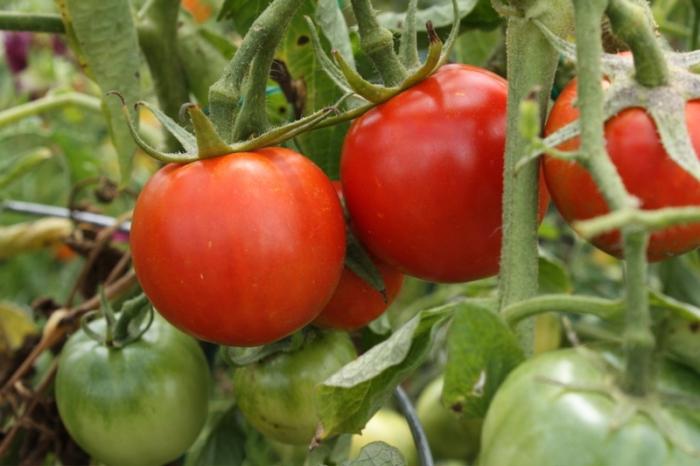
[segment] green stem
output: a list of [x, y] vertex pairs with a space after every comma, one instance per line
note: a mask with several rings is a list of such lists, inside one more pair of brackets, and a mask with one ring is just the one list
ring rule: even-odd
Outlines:
[[[216, 127], [218, 132], [227, 143], [233, 141], [233, 133], [242, 94], [242, 85], [257, 54], [265, 48], [275, 48], [279, 40], [275, 41], [285, 30], [297, 10], [304, 0], [274, 0], [252, 24], [239, 48], [231, 61], [227, 66], [221, 78], [211, 86], [209, 92], [210, 116]], [[266, 85], [267, 79], [262, 81], [257, 85]]]
[[607, 9], [607, 14], [613, 27], [615, 34], [629, 45], [633, 53], [635, 68], [635, 78], [642, 86], [653, 87], [664, 85], [669, 81], [669, 70], [660, 45], [656, 37], [645, 8], [628, 0], [610, 0]]
[[375, 12], [369, 0], [352, 0], [352, 6], [358, 25], [362, 50], [368, 55], [381, 75], [385, 85], [390, 87], [399, 85], [407, 76], [407, 72], [394, 50], [393, 34], [378, 23]]
[[269, 128], [269, 122], [266, 110], [266, 91], [267, 83], [275, 53], [275, 46], [262, 48], [254, 60], [247, 81], [247, 88], [241, 108], [234, 124], [233, 135], [233, 141], [243, 141], [261, 134]]
[[130, 336], [130, 325], [134, 319], [141, 316], [145, 307], [150, 305], [148, 299], [144, 294], [142, 294], [128, 301], [124, 304], [114, 326], [113, 339], [116, 343], [122, 342], [128, 340]]
[[698, 43], [698, 36], [700, 33], [700, 9], [697, 2], [693, 2], [693, 17], [692, 30], [690, 38], [690, 45], [689, 49], [694, 51], [697, 47]]
[[638, 226], [649, 232], [661, 230], [666, 228], [700, 221], [700, 207], [672, 207], [648, 211], [635, 209], [625, 209], [612, 212], [608, 214], [583, 221], [575, 222], [572, 226], [583, 238], [591, 238], [627, 226]]
[[27, 103], [16, 106], [0, 112], [0, 127], [6, 126], [17, 122], [25, 118], [32, 116], [65, 106], [72, 105], [84, 108], [94, 112], [102, 112], [100, 99], [85, 94], [74, 92], [56, 95], [48, 95]]
[[[508, 91], [507, 130], [504, 171], [503, 208], [503, 234], [500, 264], [499, 289], [500, 309], [535, 295], [538, 287], [537, 225], [539, 164], [533, 163], [516, 170], [517, 162], [528, 155], [529, 143], [520, 133], [520, 103], [536, 88], [541, 89], [538, 99], [540, 115], [545, 116], [548, 99], [558, 61], [559, 55], [534, 23], [529, 18], [510, 16], [507, 23]], [[563, 1], [547, 1], [554, 14], [538, 18], [558, 34], [566, 34], [571, 23], [566, 16], [568, 9]], [[520, 327], [521, 339], [526, 347], [531, 347], [533, 332], [532, 322], [528, 322], [526, 327]]]
[[[171, 118], [176, 119], [181, 105], [187, 102], [189, 97], [184, 70], [179, 60], [176, 47], [177, 33], [177, 24], [180, 0], [154, 0], [149, 3], [147, 9], [142, 10], [137, 28], [140, 46], [144, 53], [153, 81], [159, 105], [162, 111]], [[180, 144], [168, 131], [164, 130], [166, 137], [166, 151], [176, 151], [180, 149]]]
[[23, 13], [7, 11], [0, 11], [0, 30], [36, 32], [47, 33], [65, 33], [65, 28], [60, 15], [56, 14], [43, 14]]
[[652, 387], [654, 365], [653, 360], [655, 341], [651, 328], [651, 319], [647, 289], [647, 273], [646, 251], [649, 235], [645, 232], [623, 230], [624, 234], [625, 269], [626, 307], [625, 328], [623, 336], [625, 356], [625, 371], [621, 380], [623, 391], [638, 396], [645, 396]]
[[[581, 139], [581, 152], [587, 163], [587, 167], [611, 210], [624, 210], [635, 207], [633, 198], [629, 196], [615, 167], [606, 153], [604, 134], [604, 101], [600, 60], [602, 52], [601, 19], [609, 0], [573, 0], [576, 11], [577, 51], [578, 97], [580, 109]], [[649, 389], [651, 376], [654, 341], [649, 328], [650, 321], [646, 281], [646, 249], [648, 234], [639, 232], [635, 226], [623, 228], [624, 251], [626, 264], [626, 322], [623, 336], [626, 360], [626, 369], [621, 382], [623, 390], [635, 395], [644, 395]], [[616, 21], [611, 18], [614, 27]]]
[[409, 0], [405, 21], [404, 28], [402, 32], [399, 52], [399, 56], [403, 65], [408, 69], [409, 69], [419, 66], [419, 60], [417, 42], [417, 29], [416, 20], [417, 0]]
[[564, 294], [539, 296], [512, 304], [502, 310], [501, 314], [508, 324], [513, 327], [523, 319], [550, 312], [563, 312], [592, 315], [605, 319], [611, 319], [620, 315], [624, 309], [624, 302], [595, 297]]

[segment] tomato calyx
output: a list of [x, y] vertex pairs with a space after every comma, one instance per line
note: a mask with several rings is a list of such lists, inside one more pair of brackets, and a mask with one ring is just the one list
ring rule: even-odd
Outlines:
[[[107, 301], [104, 290], [100, 290], [100, 308], [84, 315], [81, 320], [81, 328], [88, 337], [110, 348], [121, 349], [138, 340], [148, 331], [154, 320], [154, 311], [145, 294], [141, 294], [134, 298], [125, 302], [119, 313], [115, 314], [111, 304]], [[104, 335], [101, 335], [91, 328], [90, 323], [96, 318], [103, 318], [106, 322]]]
[[269, 344], [251, 347], [227, 347], [223, 348], [222, 354], [226, 362], [233, 367], [241, 367], [260, 362], [266, 359], [270, 358], [279, 353], [293, 353], [311, 342], [318, 337], [321, 331], [311, 326], [307, 326], [287, 337]]

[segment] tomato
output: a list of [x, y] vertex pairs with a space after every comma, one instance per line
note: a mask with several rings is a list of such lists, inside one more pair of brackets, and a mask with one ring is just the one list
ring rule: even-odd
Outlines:
[[386, 288], [386, 301], [381, 294], [347, 267], [344, 268], [341, 278], [332, 298], [320, 314], [314, 321], [314, 325], [325, 328], [334, 328], [349, 331], [363, 327], [383, 313], [393, 301], [400, 290], [403, 282], [403, 275], [392, 267], [374, 260], [374, 263], [382, 277]]
[[424, 429], [432, 451], [437, 457], [455, 459], [470, 459], [478, 452], [480, 432], [482, 424], [482, 419], [460, 420], [456, 414], [442, 404], [441, 397], [444, 381], [442, 377], [431, 382], [423, 391], [418, 400], [416, 408], [419, 419]]
[[280, 352], [258, 362], [235, 369], [233, 379], [234, 394], [240, 410], [254, 427], [269, 438], [283, 443], [308, 445], [314, 436], [319, 420], [314, 403], [314, 389], [322, 382], [356, 357], [356, 351], [348, 335], [341, 332], [318, 332], [307, 336], [308, 339], [299, 350], [291, 352]]
[[132, 222], [131, 243], [134, 266], [140, 284], [158, 311], [177, 327], [199, 338], [224, 345], [253, 346], [272, 342], [290, 334], [312, 321], [328, 302], [340, 278], [345, 250], [345, 230], [342, 210], [332, 185], [320, 169], [302, 155], [285, 148], [267, 148], [248, 153], [236, 153], [183, 165], [168, 164], [150, 179], [137, 200]]
[[[428, 78], [368, 112], [353, 123], [344, 142], [341, 163], [341, 179], [354, 229], [362, 242], [378, 258], [405, 273], [428, 280], [442, 282], [459, 282], [495, 275], [498, 271], [502, 223], [501, 217], [503, 165], [506, 123], [507, 82], [487, 70], [465, 65], [446, 65]], [[546, 206], [546, 193], [541, 188], [540, 197], [541, 214]]]
[[417, 453], [411, 432], [407, 422], [403, 416], [392, 410], [386, 408], [382, 408], [368, 421], [361, 433], [353, 436], [351, 445], [350, 458], [355, 459], [359, 454], [361, 449], [365, 446], [373, 442], [382, 441], [398, 449], [403, 456], [407, 466], [417, 466]]
[[[118, 466], [155, 466], [170, 462], [180, 456], [194, 441], [204, 424], [207, 414], [209, 371], [204, 355], [196, 340], [178, 331], [157, 315], [150, 328], [139, 340], [120, 349], [108, 347], [92, 339], [81, 330], [72, 336], [62, 350], [55, 385], [55, 394], [60, 416], [72, 438], [98, 462]], [[105, 331], [104, 319], [90, 324], [94, 330], [101, 334]]]
[[[618, 427], [612, 426], [624, 412], [623, 406], [607, 395], [568, 388], [546, 381], [548, 379], [563, 383], [584, 386], [600, 385], [610, 381], [610, 375], [596, 359], [575, 349], [566, 349], [541, 354], [525, 362], [511, 373], [497, 392], [487, 412], [483, 430], [480, 466], [503, 466], [507, 465], [532, 466], [690, 466], [699, 464], [697, 457], [693, 457], [671, 442], [648, 415], [638, 413]], [[696, 449], [700, 446], [700, 416], [690, 408], [683, 408], [679, 404], [662, 408], [668, 426], [674, 430], [673, 439]], [[674, 393], [680, 399], [700, 394], [700, 378], [691, 371], [676, 365], [667, 365], [658, 382], [661, 388]]]
[[196, 21], [201, 23], [204, 22], [210, 18], [212, 14], [212, 7], [207, 0], [183, 0], [182, 6], [185, 10], [189, 11], [196, 20]]
[[[700, 205], [700, 183], [673, 161], [666, 153], [661, 143], [654, 123], [643, 109], [634, 108], [625, 110], [605, 122], [605, 135], [608, 154], [615, 165], [627, 190], [641, 201], [641, 208], [650, 210], [668, 207], [693, 206]], [[602, 215], [608, 212], [607, 205], [588, 172], [577, 163], [545, 156], [544, 171], [549, 191], [557, 208], [567, 222], [583, 220]], [[678, 226], [655, 232], [651, 236], [647, 252], [649, 260], [656, 261], [685, 252], [700, 246], [700, 222], [690, 225]], [[568, 84], [557, 99], [548, 118], [545, 133], [550, 134], [578, 118], [579, 112], [574, 103], [577, 95], [576, 80]], [[686, 123], [696, 154], [700, 154], [700, 99], [686, 103]], [[617, 257], [623, 256], [620, 234], [616, 231], [594, 238], [593, 245]], [[558, 147], [563, 150], [576, 150], [579, 146], [579, 139], [575, 138]]]

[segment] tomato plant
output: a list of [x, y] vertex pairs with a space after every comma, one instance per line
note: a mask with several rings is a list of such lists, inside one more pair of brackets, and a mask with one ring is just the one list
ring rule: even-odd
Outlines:
[[[628, 191], [639, 200], [642, 209], [651, 210], [669, 207], [694, 206], [700, 205], [700, 183], [668, 156], [661, 142], [653, 121], [643, 109], [631, 108], [623, 111], [608, 120], [605, 125], [606, 148]], [[551, 157], [544, 157], [544, 172], [550, 194], [555, 205], [567, 222], [587, 219], [602, 215], [609, 211], [605, 202], [593, 180], [586, 170], [577, 163]], [[700, 245], [700, 223], [665, 229], [652, 233], [647, 252], [649, 260], [656, 261], [689, 251]], [[549, 134], [578, 118], [579, 112], [574, 103], [577, 97], [577, 83], [574, 79], [564, 89], [555, 102], [547, 121], [545, 132]], [[700, 153], [700, 101], [689, 101], [685, 109], [685, 120], [696, 153]], [[598, 248], [621, 258], [622, 248], [620, 234], [616, 231], [596, 237], [593, 242]], [[579, 139], [572, 139], [558, 147], [563, 150], [576, 150], [579, 146]]]
[[[605, 369], [603, 360], [596, 355], [583, 353], [580, 349], [565, 349], [541, 354], [521, 365], [510, 374], [494, 398], [485, 420], [479, 464], [483, 466], [499, 466], [509, 464], [528, 466], [588, 465], [613, 466], [689, 466], [697, 464], [697, 459], [678, 445], [687, 447], [700, 444], [700, 418], [690, 410], [681, 406], [661, 407], [653, 396], [636, 402], [651, 404], [656, 403], [665, 420], [665, 425], [657, 424], [659, 417], [654, 418], [640, 411], [627, 420], [619, 402], [612, 395], [614, 389], [610, 382], [610, 372]], [[700, 391], [700, 380], [697, 375], [684, 368], [668, 365], [658, 381], [658, 389], [667, 391], [676, 397], [689, 396]], [[627, 407], [632, 408], [634, 401], [629, 401]], [[605, 394], [606, 382], [610, 392]]]
[[[341, 163], [341, 179], [354, 230], [367, 248], [381, 260], [405, 273], [432, 281], [455, 282], [471, 280], [497, 274], [501, 242], [502, 182], [507, 86], [506, 80], [488, 71], [467, 65], [447, 65], [422, 82], [368, 112], [353, 123], [344, 142]], [[540, 195], [540, 214], [544, 211], [547, 197], [543, 188]]]
[[[93, 339], [82, 330], [75, 333], [62, 349], [55, 387], [56, 399], [61, 418], [71, 436], [87, 452], [98, 461], [110, 465], [161, 465], [177, 458], [193, 443], [206, 419], [209, 384], [208, 366], [198, 343], [157, 316], [150, 327], [140, 339], [121, 348], [109, 347]], [[105, 332], [105, 319], [89, 324], [97, 334]]]
[[158, 311], [177, 327], [202, 339], [227, 345], [254, 346], [278, 340], [312, 321], [327, 303], [341, 276], [345, 246], [344, 221], [339, 201], [329, 180], [317, 167], [300, 154], [284, 148], [269, 148], [250, 153], [239, 153], [184, 165], [168, 165], [155, 174], [141, 192], [134, 211], [131, 243], [134, 266], [140, 283]]
[[240, 409], [253, 426], [269, 438], [283, 443], [308, 445], [314, 436], [319, 420], [313, 397], [314, 389], [328, 377], [356, 357], [356, 351], [347, 333], [328, 331], [311, 333], [300, 349], [294, 351], [277, 353], [258, 362], [235, 369], [233, 379], [234, 394]]

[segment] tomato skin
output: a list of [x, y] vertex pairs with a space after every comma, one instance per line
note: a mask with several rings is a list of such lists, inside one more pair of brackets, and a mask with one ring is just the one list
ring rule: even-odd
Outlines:
[[[461, 282], [489, 276], [498, 273], [502, 222], [501, 216], [503, 164], [506, 124], [507, 81], [489, 71], [466, 65], [446, 65], [428, 78], [368, 112], [353, 123], [346, 137], [341, 158], [341, 179], [354, 230], [363, 244], [381, 260], [405, 273], [428, 280], [442, 282]], [[541, 189], [540, 206], [543, 213], [546, 204], [546, 193]]]
[[[484, 424], [479, 466], [503, 466], [508, 465], [529, 466], [697, 466], [697, 460], [669, 443], [658, 428], [646, 414], [638, 414], [617, 429], [610, 427], [621, 407], [609, 397], [601, 394], [567, 389], [541, 379], [546, 378], [569, 384], [588, 386], [602, 385], [610, 375], [592, 360], [574, 349], [566, 349], [541, 354], [527, 361], [513, 371], [499, 389], [490, 406]], [[689, 370], [669, 364], [659, 380], [660, 387], [686, 397], [700, 392], [700, 379]], [[700, 443], [700, 416], [692, 415], [690, 408], [666, 408], [665, 412], [677, 434], [686, 440], [686, 444], [697, 447]]]
[[442, 404], [441, 397], [444, 384], [444, 380], [441, 376], [428, 384], [419, 397], [416, 406], [416, 410], [427, 437], [432, 450], [437, 458], [462, 459], [471, 459], [478, 452], [482, 419], [460, 420], [456, 414]]
[[346, 364], [356, 358], [356, 351], [349, 336], [343, 332], [330, 331], [318, 333], [299, 350], [287, 353], [283, 352], [275, 354], [258, 362], [235, 369], [233, 379], [233, 388], [236, 401], [241, 411], [255, 428], [268, 437], [279, 442], [290, 444], [308, 445], [314, 436], [319, 420], [314, 403], [314, 389], [322, 382]]
[[[72, 336], [62, 350], [55, 386], [57, 404], [61, 418], [72, 438], [98, 462], [116, 466], [158, 466], [176, 459], [192, 444], [204, 424], [207, 414], [209, 371], [203, 352], [196, 341], [170, 325], [162, 317], [156, 316], [152, 325], [140, 340], [120, 349], [111, 349], [91, 339], [81, 330]], [[104, 320], [89, 324], [99, 333], [104, 333]]]
[[[664, 150], [653, 122], [643, 109], [634, 108], [625, 110], [605, 122], [605, 135], [608, 154], [615, 165], [628, 191], [640, 200], [642, 209], [650, 210], [668, 207], [700, 206], [700, 183], [673, 161]], [[589, 219], [609, 212], [607, 205], [588, 172], [577, 163], [545, 156], [543, 167], [549, 191], [557, 208], [567, 222]], [[647, 251], [648, 260], [657, 261], [686, 252], [700, 246], [700, 222], [691, 225], [674, 227], [652, 233]], [[552, 108], [545, 129], [545, 134], [550, 134], [578, 118], [579, 110], [573, 106], [577, 95], [576, 82], [574, 79], [565, 87]], [[695, 153], [700, 154], [700, 99], [686, 103], [686, 122]], [[623, 257], [620, 233], [616, 231], [594, 238], [593, 244], [604, 251], [617, 257]], [[575, 150], [580, 146], [579, 138], [575, 138], [558, 147], [563, 150]]]
[[285, 148], [265, 148], [254, 152], [233, 154], [183, 165], [167, 165], [151, 178], [138, 198], [132, 222], [131, 243], [134, 265], [139, 282], [158, 311], [175, 326], [201, 339], [225, 345], [254, 346], [272, 342], [290, 334], [312, 321], [329, 300], [340, 278], [345, 250], [345, 230], [341, 206], [330, 182], [320, 169], [302, 155]]
[[317, 318], [313, 321], [314, 325], [324, 328], [331, 328], [349, 331], [359, 329], [381, 315], [393, 301], [400, 290], [403, 283], [403, 275], [392, 267], [374, 260], [374, 263], [382, 277], [386, 288], [387, 300], [385, 301], [381, 294], [347, 267], [344, 268], [341, 278], [332, 298]]

